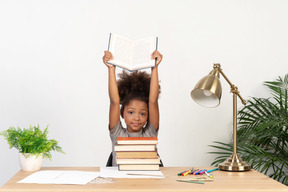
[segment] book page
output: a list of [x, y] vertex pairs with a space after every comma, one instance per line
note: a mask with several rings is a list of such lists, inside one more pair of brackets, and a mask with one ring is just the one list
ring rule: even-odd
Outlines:
[[111, 34], [109, 49], [109, 50], [112, 54], [114, 58], [114, 59], [108, 62], [119, 66], [125, 68], [130, 68], [131, 65], [132, 51], [133, 42], [130, 40], [124, 37], [120, 36], [116, 34]]
[[135, 41], [134, 44], [133, 63], [133, 69], [142, 68], [146, 68], [155, 66], [155, 60], [152, 60], [151, 57], [152, 53], [156, 50], [156, 46], [157, 42], [156, 43], [156, 38], [148, 38], [143, 40]]

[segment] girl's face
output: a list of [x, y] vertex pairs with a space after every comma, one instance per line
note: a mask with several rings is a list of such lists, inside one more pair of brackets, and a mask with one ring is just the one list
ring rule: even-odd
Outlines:
[[147, 121], [148, 117], [148, 107], [146, 102], [133, 99], [135, 100], [131, 100], [129, 104], [124, 107], [123, 117], [125, 122], [127, 126], [127, 131], [131, 133], [138, 132], [144, 127]]

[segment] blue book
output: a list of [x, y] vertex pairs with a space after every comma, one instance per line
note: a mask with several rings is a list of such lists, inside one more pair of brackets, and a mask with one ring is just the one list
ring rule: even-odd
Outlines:
[[108, 46], [108, 50], [112, 53], [113, 57], [113, 60], [111, 60], [107, 63], [120, 67], [129, 71], [133, 71], [138, 70], [149, 68], [156, 66], [156, 60], [151, 58], [152, 53], [156, 50], [157, 50], [158, 42], [158, 37], [142, 38], [144, 39], [135, 40], [127, 39], [129, 38], [114, 33], [110, 33], [109, 41]]

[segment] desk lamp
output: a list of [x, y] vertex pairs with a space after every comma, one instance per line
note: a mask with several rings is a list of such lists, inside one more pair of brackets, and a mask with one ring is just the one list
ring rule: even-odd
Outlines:
[[251, 169], [251, 165], [242, 160], [237, 154], [237, 95], [245, 106], [246, 102], [240, 95], [237, 87], [231, 83], [222, 70], [220, 64], [216, 63], [218, 64], [214, 64], [214, 68], [208, 75], [204, 77], [197, 83], [195, 87], [191, 92], [191, 96], [194, 101], [200, 105], [206, 107], [217, 107], [220, 103], [222, 91], [220, 79], [220, 73], [224, 77], [231, 87], [231, 93], [233, 93], [233, 153], [231, 157], [227, 159], [224, 163], [219, 164], [219, 169], [226, 171], [233, 171], [237, 172], [242, 171], [248, 171]]

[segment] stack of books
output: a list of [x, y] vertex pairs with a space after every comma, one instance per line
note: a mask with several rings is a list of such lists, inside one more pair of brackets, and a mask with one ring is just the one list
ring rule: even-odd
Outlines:
[[150, 171], [159, 170], [160, 160], [160, 159], [157, 153], [157, 147], [158, 141], [157, 137], [118, 137], [117, 140], [117, 144], [116, 144], [114, 149], [116, 152], [116, 162], [118, 165], [118, 170], [120, 171], [133, 170], [137, 171], [148, 170]]

